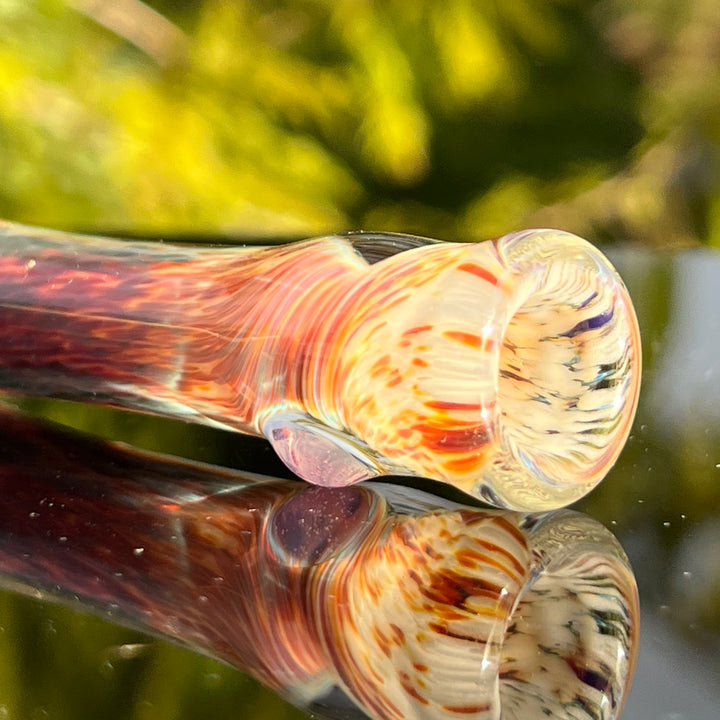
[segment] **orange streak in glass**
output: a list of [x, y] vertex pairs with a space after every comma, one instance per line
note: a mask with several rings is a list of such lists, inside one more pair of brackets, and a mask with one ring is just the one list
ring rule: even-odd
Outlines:
[[500, 282], [496, 275], [485, 268], [473, 263], [464, 263], [458, 266], [459, 270], [470, 273], [495, 286], [499, 286]]
[[457, 410], [476, 411], [482, 409], [482, 404], [472, 403], [464, 403], [436, 400], [424, 402], [426, 407], [434, 409], [445, 410]]
[[474, 348], [481, 348], [483, 345], [483, 337], [476, 334], [459, 331], [446, 331], [442, 334], [447, 338], [451, 340], [457, 341]]

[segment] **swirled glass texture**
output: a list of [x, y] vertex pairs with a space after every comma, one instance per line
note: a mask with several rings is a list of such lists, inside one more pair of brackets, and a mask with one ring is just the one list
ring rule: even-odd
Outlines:
[[0, 225], [0, 387], [7, 391], [108, 404], [216, 425], [267, 437], [281, 458], [298, 475], [316, 484], [341, 486], [382, 474], [429, 476], [504, 508], [543, 510], [565, 506], [594, 488], [614, 463], [629, 432], [640, 388], [640, 341], [634, 310], [624, 285], [603, 255], [585, 240], [557, 230], [531, 230], [476, 244], [443, 243], [404, 236], [372, 235], [334, 236], [274, 247], [197, 248], [86, 237], [8, 224]]
[[638, 603], [635, 581], [621, 547], [608, 531], [586, 516], [566, 510], [545, 514], [479, 509], [442, 501], [407, 487], [378, 484], [326, 488], [270, 479], [150, 454], [87, 439], [3, 411], [0, 420], [0, 585], [41, 597], [77, 605], [172, 640], [245, 670], [297, 705], [324, 717], [401, 719], [610, 720], [618, 716], [627, 693], [637, 651]]

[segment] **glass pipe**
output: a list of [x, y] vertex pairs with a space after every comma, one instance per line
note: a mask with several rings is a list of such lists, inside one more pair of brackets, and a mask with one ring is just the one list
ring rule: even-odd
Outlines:
[[540, 511], [568, 505], [592, 489], [613, 465], [629, 433], [639, 390], [641, 360], [638, 327], [628, 292], [606, 258], [588, 242], [556, 230], [529, 230], [479, 244], [448, 243], [382, 234], [334, 236], [274, 247], [201, 248], [80, 236], [0, 223], [0, 390], [112, 405], [216, 425], [266, 437], [286, 464], [301, 477], [319, 485], [342, 486], [382, 474], [429, 476], [498, 506]]
[[621, 547], [606, 529], [586, 516], [566, 509], [545, 515], [473, 508], [443, 501], [411, 488], [374, 483], [334, 489], [271, 479], [122, 448], [3, 412], [0, 420], [0, 585], [35, 597], [66, 602], [179, 643], [243, 669], [297, 705], [323, 717], [393, 720], [472, 718], [487, 720], [606, 720], [618, 717], [629, 686], [637, 649], [639, 613], [635, 581]]

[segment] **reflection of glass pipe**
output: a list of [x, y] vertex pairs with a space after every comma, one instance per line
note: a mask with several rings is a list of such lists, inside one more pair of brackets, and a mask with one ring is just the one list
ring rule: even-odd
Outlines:
[[0, 387], [7, 391], [104, 403], [223, 426], [267, 437], [291, 469], [312, 483], [344, 485], [384, 473], [423, 475], [445, 481], [494, 504], [517, 509], [545, 510], [569, 504], [596, 486], [616, 459], [629, 432], [639, 391], [640, 363], [639, 334], [632, 306], [623, 284], [600, 252], [576, 236], [553, 230], [525, 231], [481, 244], [442, 243], [403, 236], [377, 235], [336, 236], [273, 248], [204, 249], [83, 237], [0, 223]]
[[[4, 412], [0, 417], [0, 585], [39, 596], [93, 608], [98, 613], [170, 639], [244, 669], [299, 706], [330, 716], [351, 699], [361, 711], [378, 720], [406, 718], [473, 718], [513, 720], [608, 720], [617, 716], [627, 693], [637, 648], [638, 608], [635, 581], [620, 546], [609, 532], [590, 518], [568, 510], [543, 515], [483, 510], [441, 501], [413, 489], [380, 484], [337, 488], [310, 487], [129, 450], [74, 435]], [[344, 717], [362, 717], [360, 710], [346, 711]]]

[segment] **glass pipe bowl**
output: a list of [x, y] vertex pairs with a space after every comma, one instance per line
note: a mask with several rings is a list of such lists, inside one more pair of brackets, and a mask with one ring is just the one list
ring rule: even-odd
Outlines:
[[[348, 470], [312, 478], [314, 482], [334, 485], [338, 476], [352, 478], [377, 472], [412, 473], [440, 479], [500, 507], [543, 510], [564, 506], [584, 495], [603, 478], [623, 447], [634, 417], [640, 382], [640, 338], [635, 314], [625, 287], [605, 257], [595, 247], [571, 234], [550, 230], [525, 231], [476, 245], [440, 244], [402, 253], [372, 267], [375, 274], [348, 313], [353, 326], [334, 341], [342, 350], [338, 364], [326, 375], [336, 386], [324, 396], [340, 401], [325, 411], [364, 443], [355, 443], [356, 455], [346, 452]], [[317, 459], [316, 467], [327, 467], [330, 454], [315, 451], [319, 434], [299, 429], [282, 437], [297, 444], [295, 461]], [[392, 316], [379, 311], [380, 306], [392, 307]], [[274, 442], [282, 456], [284, 444]]]
[[522, 510], [544, 510], [569, 504], [593, 488], [612, 466], [626, 439], [635, 412], [640, 378], [640, 340], [632, 305], [620, 278], [597, 248], [569, 233], [536, 229], [477, 244], [446, 243], [384, 234], [327, 237], [279, 247], [199, 248], [95, 238], [7, 224], [0, 225], [0, 390], [30, 395], [45, 395], [106, 404], [219, 426], [266, 437], [293, 472], [314, 483], [339, 487], [382, 474], [428, 476], [494, 504]]
[[[485, 476], [490, 493], [496, 496], [494, 504], [544, 510], [569, 504], [589, 492], [605, 476], [623, 448], [634, 419], [640, 389], [641, 367], [640, 335], [636, 317], [627, 289], [603, 255], [595, 248], [564, 233], [545, 231], [513, 234], [499, 241], [500, 251], [523, 281], [518, 304], [508, 321], [502, 341], [498, 367], [498, 435], [506, 453], [493, 462]], [[475, 494], [486, 494], [479, 487]]]

